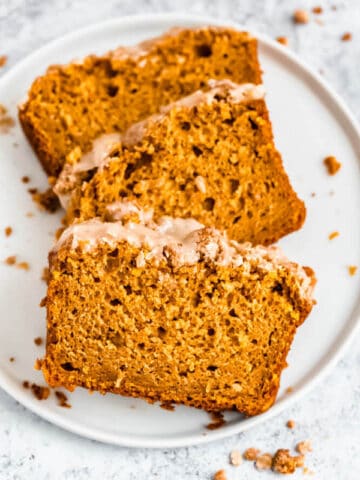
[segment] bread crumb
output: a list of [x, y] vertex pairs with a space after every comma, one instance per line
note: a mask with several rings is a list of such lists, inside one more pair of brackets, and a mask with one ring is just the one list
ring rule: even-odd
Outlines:
[[38, 191], [38, 189], [34, 187], [30, 188], [28, 188], [28, 192], [32, 195], [35, 195]]
[[314, 193], [313, 191], [311, 194], [311, 197], [315, 197], [316, 195], [315, 191]]
[[175, 406], [173, 404], [164, 402], [160, 404], [160, 408], [165, 409], [163, 410], [173, 411], [175, 410]]
[[294, 473], [297, 468], [304, 466], [304, 455], [294, 456], [291, 455], [288, 449], [280, 449], [276, 451], [276, 452], [272, 460], [272, 464], [271, 469], [275, 472], [283, 474], [287, 474]]
[[352, 40], [352, 34], [349, 32], [347, 32], [343, 34], [341, 38], [341, 40], [345, 42], [348, 41]]
[[25, 262], [20, 262], [16, 264], [16, 267], [23, 270], [27, 271], [30, 270], [30, 266], [29, 263], [24, 261]]
[[294, 388], [290, 386], [291, 387], [287, 387], [285, 391], [286, 394], [289, 394], [293, 392], [294, 390]]
[[341, 163], [339, 162], [338, 161], [335, 156], [327, 156], [323, 161], [324, 164], [327, 169], [329, 175], [334, 175], [339, 171], [341, 167]]
[[45, 400], [49, 397], [50, 393], [50, 389], [47, 387], [38, 385], [34, 383], [33, 383], [30, 388], [34, 396], [39, 400]]
[[293, 19], [294, 23], [299, 24], [307, 24], [309, 21], [309, 14], [306, 10], [302, 10], [298, 9], [300, 10], [296, 10], [293, 15]]
[[332, 240], [340, 235], [338, 231], [335, 231], [333, 232], [328, 235], [328, 239], [331, 240]]
[[15, 126], [15, 122], [13, 118], [9, 116], [6, 108], [1, 104], [0, 105], [0, 133], [1, 133], [5, 134], [9, 132], [11, 128]]
[[24, 380], [22, 384], [23, 388], [28, 389], [30, 388], [30, 384], [29, 381]]
[[5, 263], [10, 266], [15, 265], [16, 261], [16, 256], [14, 255], [12, 256], [10, 256], [5, 259]]
[[34, 369], [40, 371], [42, 367], [42, 360], [38, 358], [35, 360]]
[[314, 475], [314, 472], [309, 469], [309, 468], [305, 466], [304, 468], [303, 466], [303, 474], [306, 475]]
[[8, 237], [13, 233], [13, 231], [12, 227], [9, 226], [5, 228], [5, 236]]
[[40, 346], [43, 344], [43, 340], [42, 337], [36, 337], [34, 340], [35, 345]]
[[304, 440], [306, 441], [299, 442], [296, 446], [295, 448], [297, 452], [301, 453], [299, 454], [304, 454], [312, 451], [312, 446], [310, 441], [308, 440]]
[[295, 428], [295, 424], [296, 425], [294, 420], [288, 420], [286, 424], [287, 428], [291, 429]]
[[348, 265], [348, 271], [350, 276], [354, 276], [356, 274], [358, 267], [354, 265], [350, 265], [349, 267]]
[[271, 469], [273, 458], [271, 454], [269, 453], [259, 455], [256, 459], [255, 466], [258, 470], [267, 470]]
[[6, 65], [7, 61], [7, 56], [5, 55], [0, 55], [0, 68], [4, 67]]
[[213, 477], [213, 480], [227, 480], [227, 478], [225, 470], [224, 471], [223, 469], [216, 472]]
[[[51, 188], [50, 188], [45, 191], [38, 193], [37, 190], [32, 194], [34, 202], [37, 203], [40, 208], [49, 212], [49, 213], [53, 213], [57, 211], [60, 207], [60, 203], [58, 198]], [[29, 189], [29, 191], [31, 190], [33, 189]]]
[[50, 277], [50, 271], [48, 267], [44, 267], [42, 273], [41, 280], [42, 280], [47, 284], [49, 283]]
[[222, 413], [220, 412], [208, 412], [212, 421], [212, 422], [207, 425], [206, 428], [209, 430], [214, 430], [219, 428], [223, 426], [226, 422]]
[[242, 463], [242, 457], [241, 452], [237, 450], [233, 450], [230, 454], [230, 464], [234, 466], [240, 466]]
[[315, 14], [319, 14], [323, 13], [323, 8], [320, 6], [316, 6], [312, 8], [312, 12]]
[[46, 296], [43, 298], [42, 298], [39, 304], [39, 305], [41, 308], [46, 306], [46, 302], [47, 298]]
[[244, 452], [243, 457], [246, 460], [251, 461], [255, 461], [257, 458], [260, 452], [261, 451], [257, 449], [252, 447], [250, 448], [249, 448]]
[[10, 362], [14, 362], [15, 361], [15, 357], [10, 357], [9, 360]]
[[64, 408], [71, 408], [71, 406], [68, 402], [68, 398], [67, 398], [66, 394], [60, 391], [55, 391], [55, 395], [58, 401], [59, 406], [63, 407]]
[[30, 178], [27, 176], [23, 176], [21, 180], [22, 182], [26, 184], [30, 182]]
[[285, 46], [288, 46], [289, 45], [289, 41], [287, 37], [284, 36], [280, 36], [276, 38], [277, 42]]
[[30, 212], [27, 212], [26, 215], [26, 217], [30, 218], [34, 216], [34, 213]]

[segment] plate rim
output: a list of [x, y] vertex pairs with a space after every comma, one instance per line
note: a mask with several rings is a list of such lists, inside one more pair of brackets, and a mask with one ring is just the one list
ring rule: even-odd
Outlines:
[[[35, 401], [30, 397], [21, 394], [20, 388], [0, 368], [0, 387], [13, 398], [34, 413], [51, 423], [63, 429], [86, 438], [124, 447], [149, 448], [175, 448], [203, 444], [222, 439], [245, 431], [279, 414], [299, 400], [324, 379], [343, 355], [360, 329], [360, 290], [352, 311], [347, 318], [349, 325], [335, 344], [317, 366], [317, 371], [303, 381], [299, 389], [287, 397], [274, 404], [267, 412], [249, 419], [244, 423], [240, 422], [231, 425], [227, 425], [206, 435], [198, 434], [187, 434], [164, 440], [160, 438], [133, 437], [128, 434], [120, 435], [91, 428], [75, 423], [61, 413], [56, 413], [42, 409], [41, 402]], [[349, 128], [347, 134], [352, 142], [356, 139], [360, 143], [360, 127], [354, 115], [337, 92], [324, 79], [296, 54], [280, 45], [267, 35], [233, 21], [217, 19], [207, 16], [170, 12], [120, 16], [112, 19], [94, 23], [63, 35], [49, 42], [20, 60], [9, 70], [0, 77], [0, 89], [23, 69], [53, 49], [60, 47], [63, 42], [70, 41], [85, 36], [90, 36], [103, 29], [117, 26], [121, 29], [132, 24], [153, 24], [165, 23], [169, 29], [171, 24], [198, 25], [224, 25], [247, 31], [259, 40], [259, 45], [263, 45], [289, 61], [305, 75], [306, 79], [319, 87], [326, 95], [341, 116]]]

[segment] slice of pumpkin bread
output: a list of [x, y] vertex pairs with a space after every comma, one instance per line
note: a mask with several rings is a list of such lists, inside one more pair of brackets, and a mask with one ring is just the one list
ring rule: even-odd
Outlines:
[[254, 247], [228, 240], [225, 234], [200, 224], [192, 219], [176, 219], [165, 217], [155, 223], [150, 212], [141, 212], [131, 202], [109, 206], [106, 221], [95, 219], [72, 225], [64, 232], [49, 257], [50, 279], [45, 303], [47, 310], [47, 342], [45, 358], [39, 363], [46, 380], [52, 388], [62, 386], [70, 390], [80, 386], [93, 390], [143, 398], [151, 402], [180, 403], [212, 411], [235, 409], [247, 415], [256, 415], [268, 409], [274, 402], [287, 355], [297, 328], [309, 314], [313, 305], [312, 292], [315, 281], [312, 270], [288, 261], [276, 247]]
[[[192, 217], [206, 225], [226, 230], [230, 238], [240, 241], [249, 241], [255, 244], [271, 244], [283, 236], [301, 227], [305, 217], [305, 207], [292, 188], [273, 140], [272, 129], [264, 99], [263, 85], [244, 84], [238, 85], [228, 80], [210, 81], [207, 90], [200, 90], [162, 109], [160, 113], [132, 126], [123, 135], [102, 136], [94, 142], [94, 150], [83, 157], [79, 149], [74, 150], [57, 181], [55, 190], [65, 206], [69, 204], [66, 221], [69, 225], [77, 217], [83, 220], [102, 215], [107, 205], [122, 198], [136, 201], [143, 206], [153, 208], [157, 217], [164, 215], [187, 218]], [[119, 145], [110, 145], [116, 138], [120, 141]]]
[[229, 78], [238, 83], [247, 82], [260, 83], [261, 77], [257, 54], [257, 41], [247, 33], [224, 27], [205, 27], [192, 29], [174, 29], [162, 36], [142, 43], [136, 46], [120, 48], [103, 56], [92, 55], [81, 61], [62, 66], [57, 65], [50, 67], [44, 76], [39, 77], [31, 86], [26, 102], [20, 107], [19, 116], [23, 129], [47, 173], [56, 177], [61, 169], [66, 156], [74, 147], [79, 146], [84, 152], [91, 147], [91, 142], [101, 134], [125, 130], [132, 124], [158, 111], [160, 106], [169, 103], [202, 87], [209, 78]]

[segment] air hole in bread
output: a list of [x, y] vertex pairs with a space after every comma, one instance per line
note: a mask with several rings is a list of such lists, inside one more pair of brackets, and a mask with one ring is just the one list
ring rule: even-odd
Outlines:
[[118, 86], [114, 85], [108, 85], [107, 90], [108, 96], [113, 97], [115, 97], [117, 95], [119, 88]]
[[207, 58], [211, 56], [212, 54], [212, 49], [210, 45], [206, 44], [203, 44], [196, 46], [196, 52], [199, 57]]
[[204, 209], [208, 211], [213, 211], [215, 204], [215, 200], [213, 198], [209, 197], [208, 197], [204, 200], [203, 205]]
[[192, 149], [194, 153], [196, 156], [200, 156], [203, 152], [200, 148], [194, 145], [193, 147], [192, 145]]

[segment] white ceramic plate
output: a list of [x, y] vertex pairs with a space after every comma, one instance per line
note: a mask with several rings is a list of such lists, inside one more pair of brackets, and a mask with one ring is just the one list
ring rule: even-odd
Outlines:
[[[354, 333], [359, 314], [360, 274], [350, 278], [346, 265], [360, 265], [360, 177], [359, 166], [360, 138], [357, 126], [341, 100], [327, 87], [319, 76], [310, 71], [288, 50], [259, 34], [260, 55], [269, 106], [274, 127], [276, 142], [283, 155], [285, 166], [296, 190], [307, 204], [307, 220], [303, 229], [283, 240], [281, 244], [289, 257], [314, 268], [318, 278], [316, 293], [317, 305], [298, 333], [288, 359], [289, 366], [283, 374], [278, 398], [273, 408], [261, 416], [245, 419], [235, 413], [226, 414], [227, 425], [215, 431], [205, 430], [209, 420], [207, 413], [191, 408], [177, 407], [173, 413], [142, 401], [112, 395], [102, 396], [79, 389], [68, 397], [73, 408], [65, 409], [58, 406], [53, 395], [46, 401], [39, 402], [21, 385], [24, 379], [44, 384], [41, 374], [33, 369], [35, 359], [43, 354], [43, 348], [35, 346], [33, 338], [45, 335], [45, 313], [38, 305], [45, 292], [45, 284], [40, 279], [60, 216], [38, 212], [27, 191], [28, 186], [45, 187], [46, 178], [18, 125], [8, 134], [0, 136], [0, 227], [13, 226], [14, 234], [7, 238], [0, 232], [2, 258], [16, 254], [19, 260], [29, 262], [31, 268], [28, 272], [0, 264], [0, 385], [17, 400], [44, 418], [68, 430], [90, 438], [121, 445], [144, 447], [171, 447], [202, 443], [221, 438], [247, 429], [278, 413], [311, 388], [337, 360]], [[16, 117], [16, 106], [25, 96], [28, 88], [36, 76], [43, 73], [49, 64], [69, 61], [92, 52], [101, 53], [122, 44], [131, 44], [159, 34], [175, 25], [191, 26], [221, 23], [207, 18], [197, 18], [181, 15], [155, 15], [117, 19], [90, 27], [57, 40], [28, 57], [0, 80], [0, 102], [8, 107], [12, 116]], [[341, 171], [334, 177], [328, 176], [322, 163], [323, 157], [332, 154], [343, 163]], [[340, 232], [339, 237], [329, 242], [328, 234], [336, 230]], [[31, 184], [25, 185], [20, 180], [25, 174], [31, 177]], [[293, 393], [284, 393], [290, 385]], [[33, 211], [34, 217], [25, 216]], [[8, 362], [13, 355], [16, 361]]]

